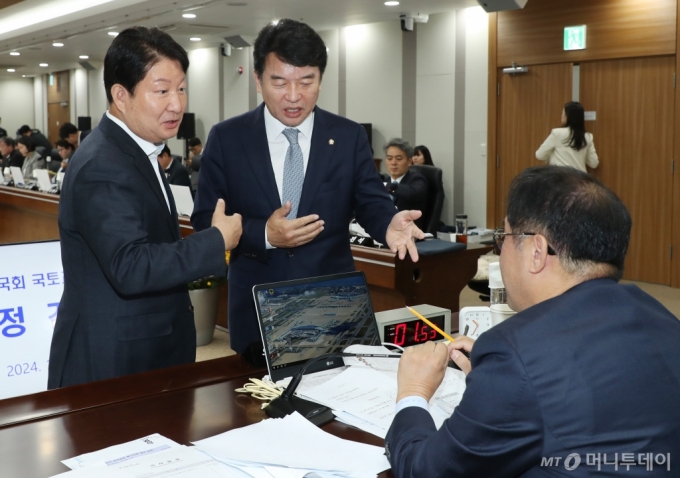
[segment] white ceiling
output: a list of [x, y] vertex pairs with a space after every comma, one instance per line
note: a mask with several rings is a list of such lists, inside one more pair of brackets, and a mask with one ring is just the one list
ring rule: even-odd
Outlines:
[[[108, 35], [107, 31], [118, 31], [133, 25], [157, 26], [166, 29], [185, 49], [202, 48], [224, 43], [224, 36], [240, 35], [252, 40], [267, 22], [280, 18], [300, 19], [319, 31], [327, 30], [353, 25], [393, 20], [398, 29], [400, 13], [415, 13], [434, 14], [478, 5], [476, 0], [401, 0], [400, 6], [386, 7], [383, 0], [123, 0], [114, 0], [87, 10], [8, 33], [0, 33], [0, 78], [28, 76], [78, 67], [78, 55], [89, 55], [89, 62], [102, 62], [113, 37]], [[48, 4], [56, 0], [27, 0], [0, 11], [0, 17], [25, 11], [37, 4]], [[186, 19], [181, 16], [186, 12], [197, 14], [195, 19]], [[63, 41], [64, 47], [52, 47], [52, 41]], [[201, 42], [191, 42], [189, 37], [201, 37]], [[9, 56], [10, 51], [19, 51], [21, 56]], [[44, 61], [50, 66], [44, 69], [38, 65]], [[16, 73], [7, 72], [7, 68], [16, 68]]]

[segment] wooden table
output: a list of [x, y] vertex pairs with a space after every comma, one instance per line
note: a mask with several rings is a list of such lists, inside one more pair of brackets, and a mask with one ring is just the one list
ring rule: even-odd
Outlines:
[[[245, 383], [248, 377], [262, 377], [265, 371], [250, 368], [239, 356], [223, 358], [56, 390], [0, 401], [0, 477], [45, 478], [68, 470], [60, 461], [72, 457], [136, 439], [156, 432], [181, 444], [185, 444], [257, 422], [266, 418], [259, 401], [233, 391]], [[383, 446], [382, 439], [334, 421], [324, 426], [323, 430], [343, 438]], [[379, 475], [384, 478], [393, 476], [390, 471]]]

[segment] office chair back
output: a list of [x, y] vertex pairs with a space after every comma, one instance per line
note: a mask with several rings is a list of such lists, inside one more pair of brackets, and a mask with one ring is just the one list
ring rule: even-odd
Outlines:
[[423, 211], [424, 217], [423, 223], [425, 228], [424, 232], [430, 233], [435, 235], [439, 226], [442, 209], [445, 195], [443, 186], [442, 171], [440, 168], [427, 165], [411, 165], [408, 170], [424, 175], [428, 182], [428, 187], [427, 210]]

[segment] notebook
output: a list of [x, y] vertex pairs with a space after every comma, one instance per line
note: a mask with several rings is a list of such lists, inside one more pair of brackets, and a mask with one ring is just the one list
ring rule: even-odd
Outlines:
[[186, 186], [176, 185], [170, 184], [170, 188], [174, 199], [176, 208], [178, 215], [183, 216], [191, 216], [193, 209], [194, 205], [192, 196], [190, 188]]
[[[269, 376], [275, 381], [294, 375], [308, 360], [327, 353], [340, 352], [353, 344], [380, 345], [380, 338], [365, 276], [361, 271], [259, 285], [253, 287], [253, 292]], [[307, 369], [306, 373], [344, 366], [342, 358], [331, 358], [315, 363]]]

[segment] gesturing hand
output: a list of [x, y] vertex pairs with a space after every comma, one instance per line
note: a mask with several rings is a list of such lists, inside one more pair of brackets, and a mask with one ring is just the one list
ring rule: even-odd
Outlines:
[[269, 219], [267, 223], [267, 240], [273, 246], [279, 248], [290, 248], [299, 246], [307, 243], [311, 241], [324, 230], [324, 221], [319, 220], [319, 216], [314, 214], [291, 220], [286, 218], [291, 208], [290, 202], [287, 202], [274, 212]]
[[225, 250], [231, 250], [237, 246], [242, 233], [242, 219], [240, 214], [235, 214], [231, 216], [225, 215], [225, 211], [226, 205], [223, 199], [219, 199], [212, 217], [211, 225], [217, 228], [222, 234], [225, 245]]
[[424, 233], [417, 227], [413, 221], [421, 217], [422, 211], [412, 211], [406, 210], [398, 213], [394, 216], [387, 230], [386, 237], [387, 245], [393, 253], [398, 253], [399, 259], [404, 259], [407, 251], [414, 262], [418, 262], [418, 253], [413, 238], [424, 239]]

